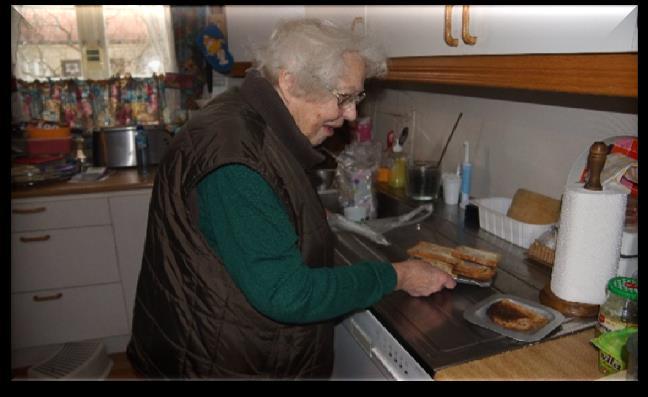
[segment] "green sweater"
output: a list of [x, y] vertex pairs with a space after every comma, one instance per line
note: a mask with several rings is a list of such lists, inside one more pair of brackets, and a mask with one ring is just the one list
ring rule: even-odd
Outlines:
[[252, 306], [260, 312], [276, 321], [287, 323], [307, 323], [331, 319], [355, 310], [367, 308], [380, 300], [384, 295], [393, 291], [396, 285], [396, 274], [391, 264], [380, 262], [364, 262], [348, 266], [312, 268], [304, 263], [298, 248], [298, 238], [284, 206], [268, 184], [258, 173], [243, 165], [234, 164], [221, 167], [204, 178], [198, 185], [200, 222], [200, 229], [213, 250], [221, 259], [236, 285], [240, 288]]

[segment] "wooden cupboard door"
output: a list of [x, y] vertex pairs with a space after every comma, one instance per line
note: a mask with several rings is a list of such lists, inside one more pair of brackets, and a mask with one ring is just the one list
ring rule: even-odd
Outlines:
[[11, 303], [11, 344], [13, 350], [28, 347], [62, 343], [127, 334], [128, 332], [121, 286], [118, 282], [100, 285], [74, 288], [47, 290], [35, 292], [12, 294]]
[[79, 228], [54, 229], [29, 232], [12, 233], [11, 273], [12, 281], [12, 292], [18, 292], [86, 285], [119, 281], [119, 277], [112, 226], [108, 225]]
[[115, 197], [111, 197], [109, 201], [113, 222], [118, 259], [126, 306], [129, 328], [132, 321], [132, 315], [138, 278], [141, 266], [146, 235], [149, 203], [151, 196], [151, 189], [141, 194]]

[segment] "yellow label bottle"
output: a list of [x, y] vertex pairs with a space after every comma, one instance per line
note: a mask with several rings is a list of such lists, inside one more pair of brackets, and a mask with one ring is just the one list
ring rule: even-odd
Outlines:
[[405, 187], [406, 179], [406, 169], [407, 163], [405, 153], [403, 153], [402, 148], [397, 141], [393, 148], [393, 162], [391, 170], [389, 177], [389, 185], [394, 188], [401, 188]]

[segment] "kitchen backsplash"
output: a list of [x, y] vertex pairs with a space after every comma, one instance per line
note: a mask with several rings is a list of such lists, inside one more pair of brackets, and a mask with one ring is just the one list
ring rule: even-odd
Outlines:
[[[445, 172], [454, 172], [457, 166], [463, 159], [463, 141], [470, 141], [470, 159], [473, 164], [471, 195], [477, 197], [512, 197], [518, 188], [525, 188], [559, 199], [564, 190], [568, 175], [573, 164], [583, 151], [587, 150], [594, 141], [621, 135], [637, 136], [638, 126], [638, 117], [631, 101], [616, 111], [595, 110], [559, 105], [534, 103], [404, 89], [378, 88], [370, 86], [368, 100], [363, 104], [359, 114], [372, 116], [374, 137], [384, 142], [387, 130], [394, 129], [399, 133], [402, 126], [400, 118], [394, 122], [388, 118], [404, 114], [410, 129], [410, 136], [404, 148], [415, 159], [438, 159], [459, 113], [464, 113], [445, 155], [442, 167]], [[592, 97], [569, 98], [577, 104], [580, 99], [592, 101]]]

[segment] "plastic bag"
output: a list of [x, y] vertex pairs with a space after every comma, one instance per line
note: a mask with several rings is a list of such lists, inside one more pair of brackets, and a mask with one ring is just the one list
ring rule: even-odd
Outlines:
[[627, 328], [619, 330], [605, 333], [590, 341], [599, 349], [599, 370], [605, 374], [610, 374], [626, 369], [627, 361], [626, 353], [624, 348], [628, 339], [633, 333], [638, 332], [637, 328]]
[[376, 142], [354, 142], [345, 148], [345, 149], [337, 158], [338, 165], [336, 171], [336, 179], [339, 191], [339, 199], [340, 205], [344, 208], [354, 206], [366, 207], [369, 219], [374, 219], [376, 216], [376, 200], [373, 188], [374, 174], [378, 168], [381, 154], [380, 145]]

